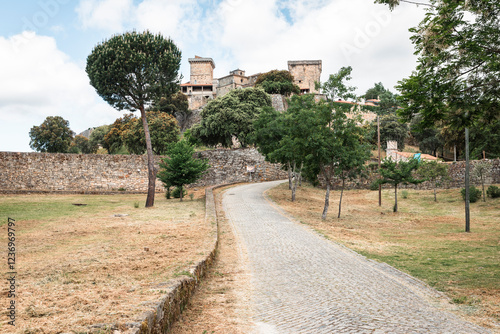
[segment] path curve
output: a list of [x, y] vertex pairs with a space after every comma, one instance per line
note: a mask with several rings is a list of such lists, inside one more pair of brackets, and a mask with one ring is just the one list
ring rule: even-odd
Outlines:
[[252, 285], [255, 320], [259, 333], [443, 333], [490, 333], [485, 329], [464, 321], [450, 313], [438, 310], [437, 292], [418, 281], [387, 265], [373, 262], [342, 246], [325, 239], [305, 226], [286, 217], [263, 195], [264, 191], [278, 185], [281, 181], [244, 185], [227, 190], [223, 196], [223, 208], [239, 239], [248, 256]]

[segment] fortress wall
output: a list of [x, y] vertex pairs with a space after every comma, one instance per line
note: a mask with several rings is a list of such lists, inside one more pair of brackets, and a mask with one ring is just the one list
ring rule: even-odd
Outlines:
[[[121, 191], [143, 193], [147, 193], [147, 156], [127, 155], [64, 154], [40, 153], [22, 153], [0, 152], [0, 192], [7, 193], [42, 192], [111, 193]], [[279, 165], [267, 163], [261, 155], [254, 149], [237, 149], [233, 150], [219, 149], [194, 154], [200, 157], [208, 159], [211, 167], [202, 180], [193, 186], [202, 186], [213, 185], [231, 182], [268, 181], [286, 178], [287, 174], [281, 170]], [[157, 193], [164, 191], [162, 183], [157, 179], [156, 188]], [[247, 166], [255, 168], [255, 172], [251, 173], [247, 172]], [[161, 157], [156, 157], [156, 169]]]

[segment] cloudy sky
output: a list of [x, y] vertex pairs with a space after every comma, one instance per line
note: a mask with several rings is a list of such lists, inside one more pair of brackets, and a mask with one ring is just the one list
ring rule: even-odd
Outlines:
[[216, 64], [215, 77], [222, 77], [238, 67], [252, 74], [277, 69], [287, 69], [287, 60], [323, 60], [322, 82], [344, 65], [353, 67], [351, 84], [358, 87], [357, 94], [361, 95], [377, 81], [393, 91], [397, 81], [409, 75], [416, 65], [408, 29], [417, 25], [424, 16], [424, 10], [413, 5], [402, 5], [392, 13], [387, 7], [374, 4], [372, 0], [120, 0], [25, 0], [21, 1], [3, 1], [0, 13], [0, 151], [14, 151], [29, 152], [29, 132], [32, 126], [41, 124], [47, 116], [60, 116], [69, 121], [72, 131], [79, 133], [91, 127], [111, 123], [124, 113], [110, 107], [98, 96], [90, 85], [85, 70], [86, 59], [95, 45], [115, 34], [133, 30], [141, 31], [146, 29], [171, 37], [183, 53], [181, 69], [185, 82], [189, 80], [189, 58], [196, 55], [213, 58]]

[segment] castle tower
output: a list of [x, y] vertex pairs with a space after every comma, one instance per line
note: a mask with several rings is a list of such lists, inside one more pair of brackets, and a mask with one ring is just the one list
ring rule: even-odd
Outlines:
[[188, 96], [189, 109], [194, 110], [202, 107], [207, 104], [209, 100], [214, 99], [216, 95], [216, 81], [214, 81], [213, 74], [215, 64], [212, 58], [206, 58], [195, 56], [195, 58], [189, 58], [190, 68], [190, 82], [181, 85], [181, 91]]
[[189, 58], [190, 68], [190, 81], [191, 85], [213, 85], [213, 73], [215, 66], [215, 64], [212, 58], [206, 58], [195, 56], [195, 58]]
[[307, 93], [311, 93], [320, 94], [315, 88], [315, 82], [320, 82], [320, 80], [322, 69], [322, 60], [303, 60], [301, 61], [288, 61], [288, 68], [289, 72], [293, 75], [295, 80], [295, 84], [300, 88], [302, 94]]

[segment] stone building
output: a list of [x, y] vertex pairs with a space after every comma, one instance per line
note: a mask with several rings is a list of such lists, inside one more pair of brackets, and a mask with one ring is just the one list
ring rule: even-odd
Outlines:
[[321, 93], [315, 88], [315, 83], [320, 81], [321, 74], [322, 70], [322, 60], [302, 60], [300, 61], [288, 61], [288, 70], [293, 76], [295, 80], [295, 84], [300, 88], [302, 94], [312, 93], [317, 94]]
[[[218, 79], [214, 79], [214, 74], [215, 64], [212, 58], [207, 58], [196, 56], [193, 58], [189, 58], [190, 68], [190, 81], [181, 85], [181, 91], [188, 96], [189, 109], [194, 110], [201, 108], [207, 104], [209, 100], [213, 99], [219, 96], [223, 96], [232, 90], [250, 87], [254, 87], [257, 79], [260, 73], [248, 76], [244, 70], [238, 69], [231, 71], [228, 75]], [[288, 69], [295, 79], [295, 84], [299, 86], [302, 94], [309, 93], [319, 94], [315, 87], [315, 82], [320, 82], [320, 78], [322, 69], [322, 60], [304, 60], [302, 61], [288, 61]]]
[[223, 96], [232, 90], [240, 88], [253, 87], [260, 73], [250, 76], [246, 76], [246, 72], [243, 70], [237, 69], [230, 72], [230, 74], [219, 79], [218, 78], [217, 96]]
[[214, 80], [213, 73], [215, 67], [215, 63], [212, 58], [207, 58], [196, 56], [193, 58], [189, 58], [190, 68], [190, 81], [187, 83], [181, 84], [181, 91], [188, 96], [189, 109], [194, 110], [200, 108], [208, 103], [208, 101], [216, 97], [217, 80]]

